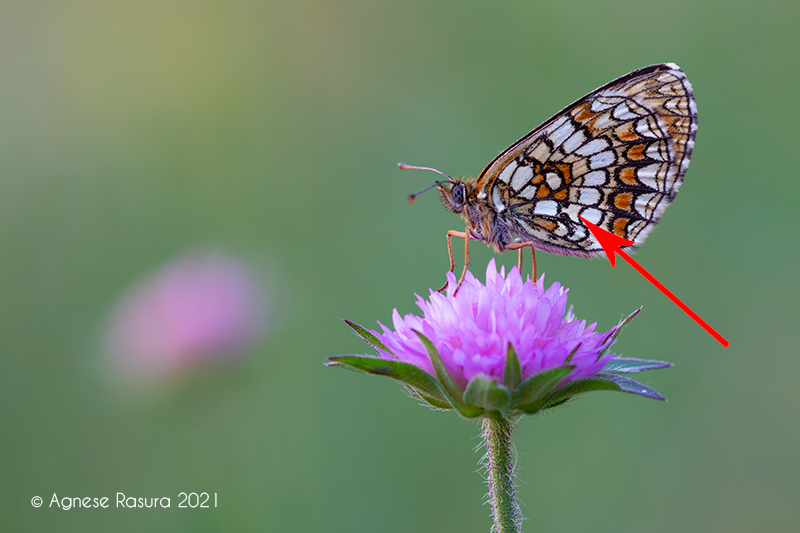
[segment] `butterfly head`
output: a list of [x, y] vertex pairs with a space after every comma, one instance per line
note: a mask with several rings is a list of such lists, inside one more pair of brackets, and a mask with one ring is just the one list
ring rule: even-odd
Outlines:
[[[463, 213], [467, 203], [467, 184], [462, 180], [454, 179], [449, 182], [439, 182], [437, 185], [443, 205], [449, 210], [455, 213], [459, 214]], [[447, 183], [451, 184], [449, 188], [444, 185]]]
[[398, 167], [403, 170], [413, 169], [428, 170], [444, 175], [448, 180], [439, 181], [408, 197], [409, 202], [413, 204], [414, 198], [418, 195], [434, 187], [438, 189], [443, 205], [452, 212], [461, 215], [470, 229], [471, 235], [476, 239], [485, 241], [499, 251], [503, 250], [510, 236], [508, 228], [504, 225], [495, 223], [491, 224], [492, 218], [488, 216], [491, 212], [481, 200], [476, 183], [472, 178], [462, 179], [455, 179], [434, 168], [414, 166], [398, 163]]

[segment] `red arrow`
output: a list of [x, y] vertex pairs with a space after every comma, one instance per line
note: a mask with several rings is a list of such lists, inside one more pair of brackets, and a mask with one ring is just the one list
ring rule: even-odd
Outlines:
[[580, 217], [585, 224], [600, 244], [610, 261], [612, 268], [615, 266], [615, 253], [619, 255], [634, 268], [693, 319], [726, 348], [731, 344], [725, 339], [687, 306], [662, 284], [622, 250], [620, 246], [628, 246], [634, 244], [634, 241], [628, 240], [613, 234], [587, 221], [582, 217]]

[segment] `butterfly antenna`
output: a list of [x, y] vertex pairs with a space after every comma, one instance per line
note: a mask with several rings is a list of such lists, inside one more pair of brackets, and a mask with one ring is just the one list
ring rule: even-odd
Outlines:
[[411, 169], [432, 171], [437, 173], [449, 179], [446, 181], [440, 181], [438, 180], [433, 184], [413, 194], [409, 195], [408, 199], [409, 203], [413, 204], [415, 197], [424, 192], [430, 189], [443, 183], [454, 183], [454, 179], [448, 175], [434, 168], [418, 166], [408, 165], [399, 161], [398, 166], [401, 170], [411, 170]]

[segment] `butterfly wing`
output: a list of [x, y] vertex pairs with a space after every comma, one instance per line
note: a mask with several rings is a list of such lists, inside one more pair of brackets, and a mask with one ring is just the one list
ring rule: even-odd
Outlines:
[[565, 255], [593, 256], [603, 254], [602, 248], [580, 220], [579, 216], [617, 235], [641, 244], [676, 195], [689, 164], [697, 129], [696, 104], [688, 78], [676, 64], [666, 63], [642, 68], [625, 75], [584, 96], [523, 137], [494, 159], [482, 172], [475, 184], [479, 198], [485, 198], [499, 215], [504, 217], [521, 239], [534, 241], [536, 248]]

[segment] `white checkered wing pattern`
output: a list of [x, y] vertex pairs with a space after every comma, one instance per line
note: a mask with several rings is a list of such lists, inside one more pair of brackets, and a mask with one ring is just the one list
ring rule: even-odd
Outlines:
[[518, 141], [492, 161], [475, 182], [479, 198], [484, 198], [524, 241], [532, 241], [538, 249], [566, 255], [593, 256], [603, 254], [600, 246], [580, 220], [579, 216], [617, 235], [641, 244], [675, 197], [689, 164], [697, 129], [697, 109], [691, 86], [684, 72], [676, 64], [668, 63], [641, 68], [613, 81], [575, 102]]

